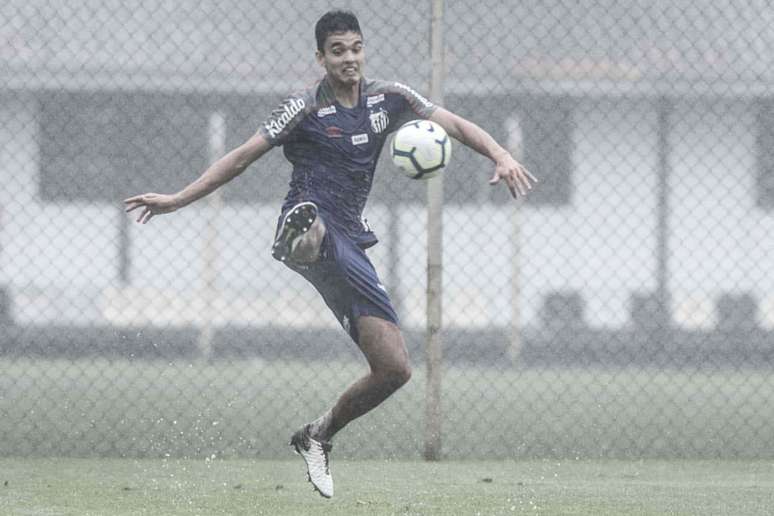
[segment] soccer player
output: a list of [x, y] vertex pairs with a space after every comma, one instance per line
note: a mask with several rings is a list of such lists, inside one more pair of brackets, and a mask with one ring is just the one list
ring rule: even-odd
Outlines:
[[456, 139], [495, 162], [490, 184], [504, 182], [514, 197], [525, 194], [537, 180], [482, 128], [428, 101], [412, 88], [401, 83], [366, 79], [363, 75], [365, 56], [363, 35], [355, 15], [346, 11], [330, 11], [316, 23], [317, 61], [325, 69], [325, 76], [311, 88], [286, 98], [251, 138], [212, 164], [199, 178], [175, 194], [148, 193], [125, 199], [126, 211], [139, 210], [138, 222], [147, 223], [155, 215], [173, 212], [210, 193], [240, 174], [274, 146], [283, 146], [285, 155], [293, 166], [292, 179], [280, 214], [272, 256], [306, 278], [316, 289], [366, 358], [371, 371], [348, 387], [331, 409], [293, 434], [290, 445], [305, 459], [310, 482], [320, 494], [328, 498], [334, 494], [329, 465], [330, 439], [350, 422], [376, 407], [409, 380], [411, 371], [405, 345], [391, 301], [365, 251], [378, 241], [361, 216], [371, 188], [375, 167], [386, 136], [406, 121], [418, 118], [434, 120]]

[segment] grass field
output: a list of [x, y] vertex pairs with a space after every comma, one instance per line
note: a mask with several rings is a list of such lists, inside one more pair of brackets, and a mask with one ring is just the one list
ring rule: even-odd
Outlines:
[[[0, 456], [77, 456], [84, 457], [281, 459], [286, 457], [288, 436], [297, 426], [322, 413], [348, 383], [363, 373], [364, 365], [349, 361], [310, 364], [254, 360], [203, 364], [144, 361], [0, 359]], [[445, 367], [443, 385], [443, 456], [448, 459], [611, 458], [675, 458], [774, 459], [774, 387], [770, 372], [763, 370], [696, 371], [645, 369], [518, 369]], [[337, 454], [348, 459], [413, 459], [419, 457], [423, 448], [425, 370], [417, 366], [412, 381], [376, 411], [346, 427], [337, 443]]]
[[337, 493], [331, 501], [320, 498], [305, 481], [300, 458], [292, 461], [74, 459], [1, 459], [0, 468], [0, 515], [232, 515], [253, 514], [277, 516], [288, 515], [499, 515], [516, 514], [567, 515], [770, 515], [774, 504], [774, 462], [710, 461], [479, 461], [427, 463], [412, 461], [333, 461]]
[[768, 370], [530, 369], [451, 367], [444, 368], [443, 462], [418, 462], [422, 447], [424, 403], [424, 370], [416, 367], [413, 381], [376, 411], [350, 425], [337, 437], [333, 461], [337, 495], [332, 501], [321, 499], [306, 482], [301, 459], [289, 458], [288, 435], [300, 424], [322, 412], [350, 381], [363, 372], [363, 365], [350, 361], [315, 363], [248, 361], [201, 363], [165, 363], [160, 361], [0, 359], [0, 515], [40, 515], [310, 514], [371, 515], [624, 514], [772, 514], [774, 502], [774, 387]]

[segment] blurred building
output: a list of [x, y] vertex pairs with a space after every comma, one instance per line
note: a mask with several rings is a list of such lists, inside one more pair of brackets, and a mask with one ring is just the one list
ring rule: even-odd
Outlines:
[[[774, 9], [768, 3], [608, 1], [582, 2], [447, 2], [445, 104], [515, 146], [542, 183], [526, 203], [511, 203], [504, 188], [492, 189], [485, 183], [493, 170], [488, 161], [458, 145], [446, 179], [444, 320], [450, 328], [507, 330], [515, 310], [524, 328], [541, 327], [549, 299], [570, 305], [584, 326], [613, 331], [663, 316], [680, 328], [706, 330], [717, 327], [724, 314], [718, 300], [746, 299], [741, 315], [768, 329], [774, 328], [774, 112], [771, 97], [774, 80]], [[290, 308], [307, 285], [270, 259], [269, 245], [290, 169], [276, 150], [224, 189], [225, 206], [218, 213], [204, 202], [144, 227], [133, 226], [122, 211], [121, 199], [147, 190], [174, 191], [198, 176], [207, 165], [212, 113], [224, 115], [228, 149], [248, 138], [282, 96], [315, 80], [321, 73], [314, 60], [313, 25], [328, 3], [309, 0], [274, 9], [269, 2], [88, 1], [68, 6], [42, 0], [8, 0], [0, 8], [0, 178], [0, 283], [7, 294], [6, 311], [17, 325], [188, 327], [201, 321], [206, 245], [217, 249], [213, 324], [335, 328], [321, 301], [301, 313]], [[409, 328], [424, 325], [424, 187], [396, 177], [383, 159], [366, 215], [383, 242], [372, 254]], [[400, 79], [427, 93], [429, 73], [429, 7], [391, 0], [375, 7], [365, 2], [341, 2], [359, 13], [367, 44], [368, 76]], [[218, 236], [207, 243], [205, 226], [214, 217]]]

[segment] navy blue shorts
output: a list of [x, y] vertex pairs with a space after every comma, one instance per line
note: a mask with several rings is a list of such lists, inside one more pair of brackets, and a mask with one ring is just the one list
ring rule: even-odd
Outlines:
[[326, 228], [326, 234], [323, 240], [319, 260], [313, 263], [300, 265], [286, 262], [287, 266], [307, 279], [317, 290], [342, 326], [349, 334], [356, 344], [359, 340], [356, 320], [361, 316], [374, 316], [398, 324], [398, 318], [387, 293], [365, 251], [340, 230], [329, 224]]

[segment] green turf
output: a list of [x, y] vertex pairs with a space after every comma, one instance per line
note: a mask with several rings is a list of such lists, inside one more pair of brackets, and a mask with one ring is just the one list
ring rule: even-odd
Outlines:
[[476, 515], [525, 514], [620, 515], [624, 514], [721, 515], [769, 515], [774, 504], [774, 462], [710, 461], [526, 461], [482, 461], [429, 463], [406, 461], [339, 461], [333, 463], [337, 492], [333, 500], [325, 500], [314, 493], [302, 474], [302, 461], [247, 461], [79, 459], [0, 459], [0, 514], [84, 515], [184, 515], [259, 514], [275, 516], [288, 515]]
[[[323, 413], [350, 381], [365, 371], [365, 365], [349, 361], [309, 364], [252, 360], [208, 364], [143, 361], [0, 359], [0, 456], [84, 456], [202, 458], [206, 457], [280, 459], [286, 456], [288, 437], [299, 425]], [[774, 459], [774, 387], [769, 370], [708, 371], [641, 369], [532, 369], [444, 367], [443, 390], [443, 457], [452, 459], [599, 458], [673, 458]], [[423, 451], [425, 371], [416, 366], [412, 381], [375, 411], [345, 428], [336, 450], [340, 457], [363, 459], [395, 458], [416, 459]]]

